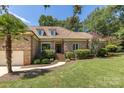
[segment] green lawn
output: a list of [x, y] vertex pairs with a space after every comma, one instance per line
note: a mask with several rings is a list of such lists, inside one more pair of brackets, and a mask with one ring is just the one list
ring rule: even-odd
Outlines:
[[107, 58], [98, 58], [90, 59], [79, 61], [75, 63], [70, 64], [66, 64], [65, 66], [53, 69], [55, 70], [43, 75], [41, 75], [37, 77], [30, 79], [26, 79], [13, 81], [5, 82], [0, 83], [0, 87], [124, 87], [124, 55], [120, 55], [122, 56]]

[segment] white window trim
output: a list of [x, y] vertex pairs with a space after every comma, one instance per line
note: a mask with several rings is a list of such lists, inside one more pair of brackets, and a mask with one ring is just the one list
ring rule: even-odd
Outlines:
[[42, 49], [42, 45], [45, 44], [50, 44], [50, 50], [52, 47], [51, 43], [52, 44], [51, 42], [42, 42], [41, 45], [41, 51], [44, 51]]
[[[44, 35], [45, 31], [42, 29], [37, 29], [37, 32], [38, 36], [45, 36]], [[39, 34], [39, 30], [41, 34], [42, 33], [41, 35]]]
[[[76, 45], [78, 45], [78, 48], [77, 49], [79, 49], [80, 48], [80, 44], [79, 43], [73, 43], [72, 49], [73, 48], [73, 50], [76, 50]], [[73, 47], [73, 46], [75, 46]], [[75, 48], [74, 48], [75, 47]]]
[[[50, 30], [49, 28], [49, 32], [51, 36], [56, 36], [56, 30]], [[54, 34], [52, 34], [53, 31]]]

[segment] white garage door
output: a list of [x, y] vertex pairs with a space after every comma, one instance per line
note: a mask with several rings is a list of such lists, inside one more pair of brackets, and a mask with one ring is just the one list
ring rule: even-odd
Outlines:
[[[13, 51], [12, 54], [12, 65], [23, 65], [23, 54], [24, 56], [23, 51]], [[0, 51], [0, 65], [6, 65], [6, 58], [5, 51]]]

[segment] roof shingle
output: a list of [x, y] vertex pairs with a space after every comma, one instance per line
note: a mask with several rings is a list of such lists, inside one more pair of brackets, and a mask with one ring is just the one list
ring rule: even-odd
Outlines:
[[[31, 30], [40, 38], [75, 38], [86, 39], [90, 39], [94, 37], [90, 34], [85, 32], [74, 32], [67, 29], [61, 27], [49, 26], [34, 26], [36, 27], [31, 27]], [[45, 36], [41, 36], [37, 35], [37, 29], [40, 29], [45, 30], [43, 31], [47, 34]], [[52, 29], [56, 31], [57, 35], [55, 36], [51, 36], [49, 31], [51, 30], [49, 29]]]

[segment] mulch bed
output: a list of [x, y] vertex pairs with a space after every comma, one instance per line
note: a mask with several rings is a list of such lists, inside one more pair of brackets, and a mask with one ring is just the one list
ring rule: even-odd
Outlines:
[[53, 70], [43, 69], [34, 69], [36, 70], [24, 71], [19, 71], [11, 73], [6, 74], [1, 77], [0, 78], [0, 82], [7, 81], [17, 80], [21, 79], [32, 78], [36, 77], [40, 75], [44, 75], [44, 74], [52, 71]]
[[[32, 78], [36, 77], [40, 75], [43, 75], [50, 72], [54, 70], [57, 70], [55, 69], [61, 67], [64, 65], [57, 67], [49, 69], [36, 69], [28, 71], [22, 71], [12, 72], [14, 73], [10, 74], [9, 73], [4, 75], [1, 77], [0, 78], [0, 82], [9, 81], [17, 80], [21, 79]], [[22, 68], [27, 68], [34, 67], [38, 67], [41, 66], [39, 67], [43, 66], [43, 65], [31, 65], [27, 66], [23, 66]], [[76, 62], [74, 61], [70, 62], [65, 63], [68, 65]], [[44, 66], [46, 66], [51, 65], [51, 64], [45, 64]], [[51, 63], [53, 64], [57, 63], [55, 62], [53, 63]]]

